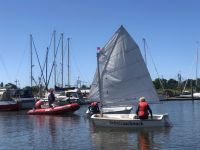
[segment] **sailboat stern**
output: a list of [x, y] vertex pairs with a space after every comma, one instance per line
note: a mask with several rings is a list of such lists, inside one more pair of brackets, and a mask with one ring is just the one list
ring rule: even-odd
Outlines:
[[169, 118], [169, 116], [166, 112], [166, 114], [163, 114], [163, 122], [165, 127], [172, 127], [173, 126], [172, 123]]

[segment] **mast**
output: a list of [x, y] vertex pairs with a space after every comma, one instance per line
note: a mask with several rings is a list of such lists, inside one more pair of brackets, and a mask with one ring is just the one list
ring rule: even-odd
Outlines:
[[64, 53], [63, 40], [63, 33], [61, 33], [62, 41], [62, 64], [61, 62], [62, 68], [62, 78], [61, 76], [62, 80], [62, 89], [63, 87], [63, 64], [64, 60], [63, 62], [64, 58]]
[[[197, 91], [198, 79], [198, 45], [197, 47], [197, 52], [196, 65], [196, 89]], [[198, 42], [196, 43], [198, 44]]]
[[143, 40], [144, 50], [144, 54], [145, 64], [147, 65], [146, 50], [146, 39], [145, 38], [141, 39]]
[[68, 44], [68, 66], [67, 64], [68, 68], [68, 87], [70, 87], [70, 45], [69, 44], [70, 38], [67, 38]]
[[31, 81], [31, 92], [32, 90], [32, 72], [33, 68], [33, 64], [32, 60], [33, 62], [32, 57], [32, 34], [30, 34], [30, 56], [31, 58], [30, 59], [31, 63], [30, 61], [31, 67], [30, 77]]
[[48, 76], [47, 78], [48, 74], [48, 54], [49, 50], [47, 46], [46, 57], [46, 81], [45, 86], [46, 84], [46, 90], [48, 90]]
[[54, 29], [54, 87], [56, 87], [56, 32]]

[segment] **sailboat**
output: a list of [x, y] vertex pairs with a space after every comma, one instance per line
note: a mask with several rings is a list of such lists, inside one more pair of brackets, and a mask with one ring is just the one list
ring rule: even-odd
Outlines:
[[[89, 98], [100, 102], [100, 106], [101, 110], [106, 106], [132, 105], [138, 101], [139, 97], [143, 96], [151, 103], [159, 102], [158, 96], [154, 87], [149, 73], [138, 46], [122, 25], [115, 33], [107, 43], [97, 54], [97, 70], [95, 74]], [[170, 124], [168, 114], [153, 114], [153, 119], [142, 120], [138, 119], [136, 114], [106, 114], [102, 113], [92, 115], [91, 118], [95, 125], [99, 126], [116, 127], [148, 127], [167, 126]]]

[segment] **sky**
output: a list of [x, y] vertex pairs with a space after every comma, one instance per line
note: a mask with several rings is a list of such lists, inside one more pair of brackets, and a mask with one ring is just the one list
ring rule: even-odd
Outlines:
[[[147, 64], [152, 80], [159, 77], [167, 79], [173, 78], [177, 80], [177, 74], [180, 72], [184, 79], [196, 77], [197, 51], [199, 47], [200, 35], [200, 2], [197, 0], [126, 0], [123, 1], [119, 0], [0, 0], [0, 77], [0, 82], [7, 83], [14, 83], [18, 80], [18, 86], [22, 87], [30, 85], [30, 34], [32, 34], [33, 38], [39, 57], [41, 64], [44, 64], [46, 50], [50, 43], [53, 31], [56, 30], [56, 43], [58, 44], [61, 33], [64, 33], [64, 82], [67, 83], [67, 38], [70, 38], [70, 82], [73, 86], [79, 77], [83, 84], [90, 84], [93, 79], [94, 73], [96, 69], [96, 57], [97, 47], [103, 47], [122, 24], [139, 46], [144, 56], [144, 51], [142, 39], [145, 38], [147, 43]], [[40, 75], [39, 66], [35, 52], [33, 52], [33, 75], [37, 83]], [[53, 45], [51, 45], [49, 53], [49, 62], [48, 67], [50, 68], [52, 64]], [[59, 54], [57, 58], [58, 71], [61, 61], [61, 55]], [[53, 85], [53, 75], [50, 84]], [[60, 82], [60, 75], [57, 75]], [[58, 49], [61, 49], [60, 44]]]

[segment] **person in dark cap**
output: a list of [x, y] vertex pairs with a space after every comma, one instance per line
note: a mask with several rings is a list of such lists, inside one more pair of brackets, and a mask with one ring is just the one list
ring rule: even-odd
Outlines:
[[50, 94], [48, 96], [49, 107], [53, 108], [51, 107], [53, 107], [52, 103], [53, 104], [55, 100], [54, 89], [51, 89], [49, 90]]
[[92, 102], [89, 106], [88, 108], [91, 114], [95, 114], [100, 113], [100, 108], [99, 110], [98, 102]]

